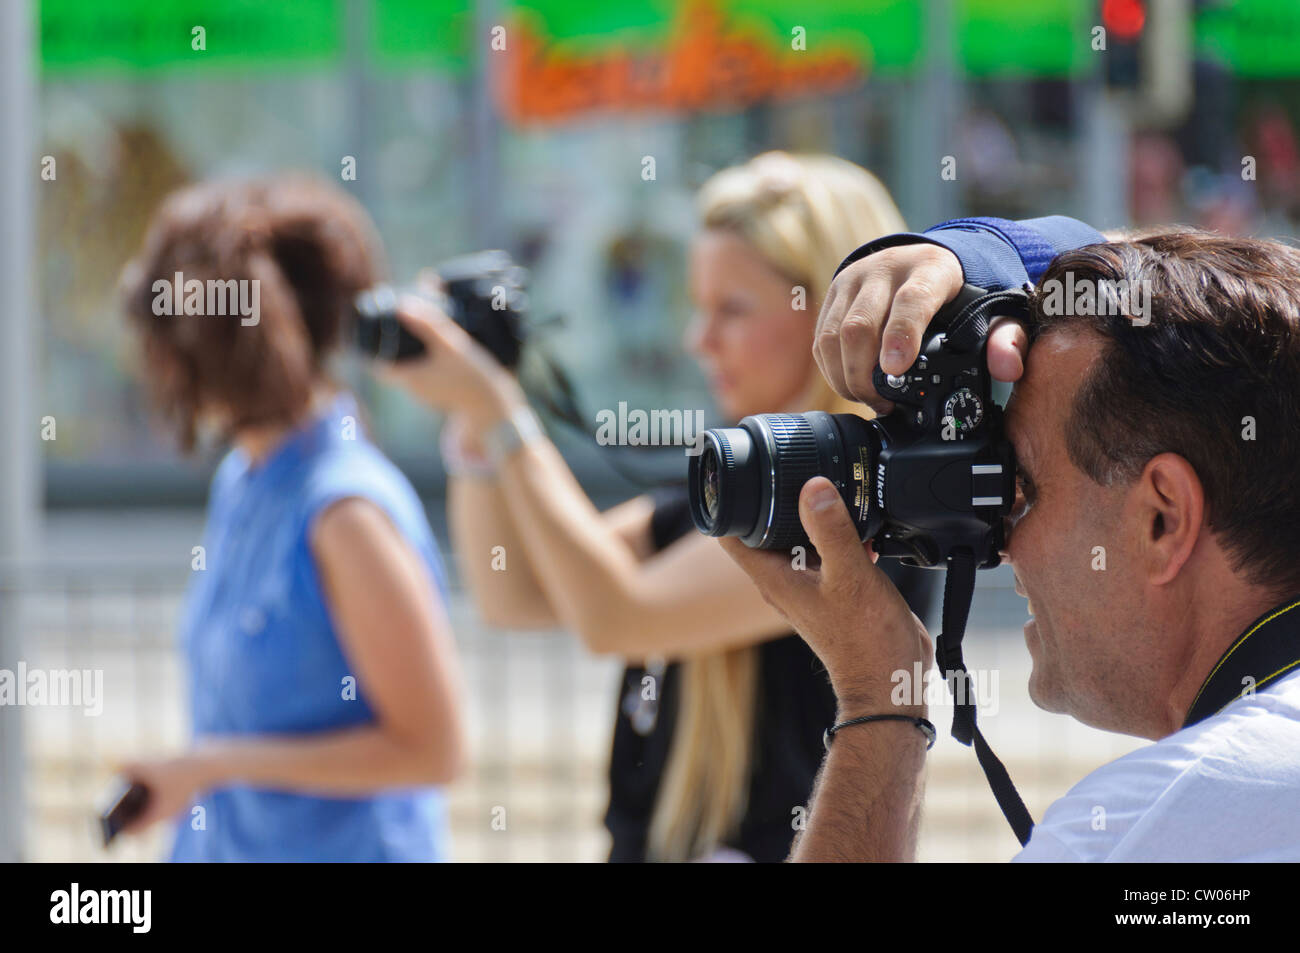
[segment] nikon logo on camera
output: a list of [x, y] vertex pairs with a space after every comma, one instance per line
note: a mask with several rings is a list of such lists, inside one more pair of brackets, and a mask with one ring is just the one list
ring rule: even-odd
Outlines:
[[617, 410], [603, 409], [596, 413], [596, 442], [602, 446], [683, 446], [687, 456], [698, 456], [703, 450], [704, 410], [629, 410], [626, 401], [620, 401]]

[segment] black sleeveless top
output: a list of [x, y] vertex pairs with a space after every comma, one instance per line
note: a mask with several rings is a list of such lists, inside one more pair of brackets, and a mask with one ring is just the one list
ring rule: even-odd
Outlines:
[[[724, 845], [744, 852], [759, 862], [780, 862], [787, 858], [795, 832], [795, 807], [806, 806], [824, 754], [823, 731], [833, 723], [837, 703], [823, 665], [803, 640], [794, 633], [757, 645], [759, 656], [749, 799], [739, 830]], [[604, 821], [612, 837], [611, 862], [645, 862], [647, 838], [660, 780], [665, 770], [676, 722], [681, 664], [671, 661], [660, 669], [631, 666], [625, 669], [620, 689], [609, 769], [609, 802]], [[689, 512], [685, 485], [655, 492], [651, 531], [656, 553], [694, 529]], [[903, 566], [895, 559], [879, 562], [922, 621], [926, 619], [941, 574]], [[643, 699], [643, 678], [653, 676], [656, 700]]]

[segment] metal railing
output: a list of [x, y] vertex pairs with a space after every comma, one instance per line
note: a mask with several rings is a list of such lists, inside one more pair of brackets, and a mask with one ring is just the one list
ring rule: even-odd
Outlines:
[[[188, 735], [183, 673], [173, 636], [186, 577], [169, 571], [103, 567], [30, 571], [4, 589], [21, 634], [22, 658], [29, 670], [103, 672], [102, 712], [32, 703], [24, 706], [26, 823], [23, 832], [26, 859], [42, 861], [154, 860], [165, 856], [171, 833], [161, 827], [138, 839], [124, 838], [104, 852], [93, 821], [97, 800], [111, 784], [114, 766], [132, 758], [156, 756], [181, 749]], [[450, 607], [467, 688], [471, 757], [464, 775], [448, 789], [454, 858], [463, 861], [602, 861], [607, 848], [601, 820], [605, 794], [604, 773], [619, 664], [609, 659], [593, 659], [564, 633], [505, 633], [480, 626], [461, 592], [453, 590]]]
[[[173, 635], [186, 577], [172, 564], [166, 571], [127, 566], [66, 568], [28, 572], [0, 589], [3, 602], [15, 608], [25, 663], [48, 670], [89, 669], [103, 672], [103, 713], [89, 716], [76, 708], [29, 706], [22, 711], [25, 740], [25, 857], [42, 861], [154, 860], [165, 857], [170, 834], [163, 829], [101, 850], [93, 822], [97, 798], [108, 788], [116, 762], [179, 750], [187, 736], [183, 678]], [[448, 789], [454, 859], [466, 861], [600, 861], [606, 856], [607, 839], [601, 823], [606, 794], [605, 776], [620, 661], [593, 657], [565, 632], [507, 633], [482, 626], [462, 590], [451, 590], [450, 608], [466, 684], [471, 753], [466, 773]], [[998, 579], [982, 576], [967, 640], [969, 666], [999, 673], [998, 706], [981, 712], [980, 725], [1012, 774], [1034, 816], [1095, 767], [1142, 743], [1097, 731], [1033, 708], [1025, 691], [1030, 663], [1018, 630], [1024, 606]], [[942, 739], [930, 755], [919, 854], [921, 860], [1007, 860], [1018, 849], [971, 752], [948, 737], [951, 708], [931, 706]]]

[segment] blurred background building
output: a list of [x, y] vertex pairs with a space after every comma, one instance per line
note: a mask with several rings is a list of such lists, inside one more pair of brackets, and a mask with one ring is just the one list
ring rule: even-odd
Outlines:
[[[1292, 236], [1300, 214], [1300, 5], [1291, 0], [635, 0], [598, 4], [579, 0], [13, 0], [0, 5], [0, 366], [5, 403], [0, 464], [0, 663], [103, 669], [108, 700], [98, 720], [70, 710], [0, 708], [0, 855], [42, 860], [157, 857], [158, 839], [99, 853], [91, 836], [91, 807], [115, 760], [178, 743], [185, 735], [171, 632], [216, 451], [181, 461], [144, 406], [113, 289], [158, 200], [183, 182], [299, 168], [337, 177], [376, 217], [399, 280], [445, 256], [480, 247], [505, 247], [532, 270], [533, 314], [564, 318], [544, 339], [578, 382], [585, 407], [708, 407], [705, 385], [679, 345], [688, 318], [684, 255], [693, 225], [692, 193], [713, 171], [767, 149], [832, 152], [872, 168], [890, 188], [912, 228], [966, 215], [1072, 214], [1101, 227], [1177, 222], [1246, 234]], [[603, 767], [615, 700], [616, 662], [589, 658], [561, 633], [538, 637], [485, 630], [458, 596], [455, 619], [471, 682], [477, 755], [470, 776], [456, 788], [455, 847], [461, 859], [602, 859]], [[1035, 710], [1024, 695], [1023, 609], [1002, 571], [983, 574], [969, 641], [971, 666], [1001, 670], [999, 712], [981, 718], [1036, 815], [1089, 769], [1137, 745]], [[933, 758], [922, 858], [1003, 860], [1016, 850], [970, 751], [947, 739]], [[416, 482], [446, 543], [435, 419], [346, 365], [340, 371], [365, 397], [379, 441]], [[556, 433], [592, 494], [610, 503], [636, 492], [582, 437]], [[508, 830], [491, 829], [492, 807], [508, 807]]]

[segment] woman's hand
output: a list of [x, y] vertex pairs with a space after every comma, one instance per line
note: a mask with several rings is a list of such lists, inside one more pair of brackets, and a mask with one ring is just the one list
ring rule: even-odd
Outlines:
[[118, 770], [122, 776], [147, 787], [148, 795], [144, 808], [140, 814], [125, 826], [124, 833], [139, 834], [161, 821], [169, 820], [192, 804], [214, 781], [210, 759], [196, 752], [188, 752], [177, 757], [126, 764]]
[[459, 326], [427, 300], [414, 296], [404, 296], [399, 302], [398, 315], [404, 326], [424, 343], [428, 353], [418, 358], [380, 365], [376, 372], [381, 379], [398, 385], [431, 408], [459, 415], [474, 432], [482, 432], [526, 402], [516, 380], [492, 355]]

